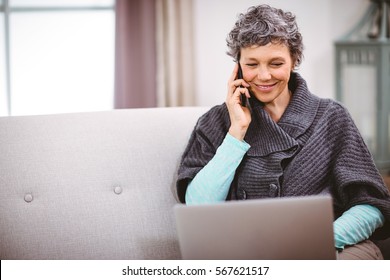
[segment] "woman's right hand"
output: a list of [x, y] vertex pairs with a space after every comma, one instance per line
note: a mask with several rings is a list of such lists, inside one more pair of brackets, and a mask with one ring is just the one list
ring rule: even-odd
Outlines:
[[229, 130], [229, 134], [241, 141], [244, 139], [247, 130], [251, 121], [251, 114], [249, 108], [241, 105], [241, 101], [240, 97], [243, 94], [250, 98], [250, 96], [248, 88], [250, 85], [242, 79], [237, 79], [238, 67], [237, 63], [228, 81], [228, 91], [226, 99], [226, 103], [229, 113], [231, 124]]

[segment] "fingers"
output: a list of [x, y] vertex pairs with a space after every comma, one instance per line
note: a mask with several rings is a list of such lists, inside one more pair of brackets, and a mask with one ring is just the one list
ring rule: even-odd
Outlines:
[[[228, 96], [230, 96], [234, 94], [235, 91], [236, 93], [237, 88], [246, 88], [250, 86], [244, 79], [237, 79], [238, 68], [238, 64], [236, 64], [232, 73], [228, 81]], [[241, 93], [246, 95], [249, 99], [250, 96], [248, 91], [246, 90], [247, 91], [240, 90]]]
[[238, 72], [238, 64], [236, 63], [232, 73], [230, 77], [229, 78], [228, 83], [229, 85], [233, 83], [236, 87], [240, 85], [244, 86], [245, 87], [249, 87], [249, 84], [243, 79], [239, 79], [237, 78]]
[[242, 87], [237, 87], [233, 94], [233, 97], [241, 97], [239, 96], [244, 95], [249, 98], [251, 97], [249, 93], [249, 92], [248, 88]]
[[229, 98], [233, 96], [238, 97], [242, 94], [243, 94], [249, 98], [251, 97], [248, 87], [250, 86], [244, 81], [242, 80], [235, 80], [234, 82], [230, 84], [227, 98]]
[[229, 81], [229, 88], [233, 89], [234, 90], [236, 89], [234, 88], [241, 87], [246, 87], [246, 88], [250, 86], [244, 79], [235, 79], [237, 80]]
[[237, 87], [233, 93], [228, 95], [226, 99], [226, 103], [228, 104], [228, 107], [232, 107], [236, 105], [238, 105], [242, 106], [241, 96], [244, 95], [249, 98], [251, 97], [247, 88], [241, 87]]
[[243, 79], [236, 79], [237, 75], [238, 67], [237, 63], [228, 81], [228, 92], [227, 97], [228, 99], [232, 97], [233, 95], [237, 97], [241, 94], [243, 94], [250, 98], [250, 95], [248, 89], [247, 89], [250, 85]]

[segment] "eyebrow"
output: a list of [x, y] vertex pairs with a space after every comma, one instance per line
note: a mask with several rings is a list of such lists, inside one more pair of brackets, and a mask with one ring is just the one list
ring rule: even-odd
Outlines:
[[[285, 58], [281, 56], [277, 56], [275, 57], [271, 57], [270, 60], [285, 60]], [[258, 59], [249, 57], [248, 59], [247, 57], [247, 60], [252, 61], [258, 61]]]

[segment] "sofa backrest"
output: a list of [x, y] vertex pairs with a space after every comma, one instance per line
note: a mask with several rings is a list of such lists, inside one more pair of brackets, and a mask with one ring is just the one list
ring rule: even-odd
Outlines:
[[0, 259], [179, 259], [180, 255], [172, 208], [176, 202], [173, 191], [180, 158], [197, 120], [209, 108], [197, 107], [178, 107], [174, 108], [131, 109], [96, 112], [36, 116], [0, 117]]

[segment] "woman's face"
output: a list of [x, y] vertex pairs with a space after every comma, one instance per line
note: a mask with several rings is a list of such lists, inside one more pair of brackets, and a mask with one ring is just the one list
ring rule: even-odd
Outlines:
[[294, 64], [287, 46], [283, 44], [270, 43], [264, 46], [254, 46], [243, 48], [241, 50], [240, 63], [242, 68], [244, 80], [250, 84], [250, 90], [255, 97], [262, 102], [267, 104], [278, 103], [278, 100], [282, 99], [289, 98], [288, 83], [292, 69], [293, 71]]

